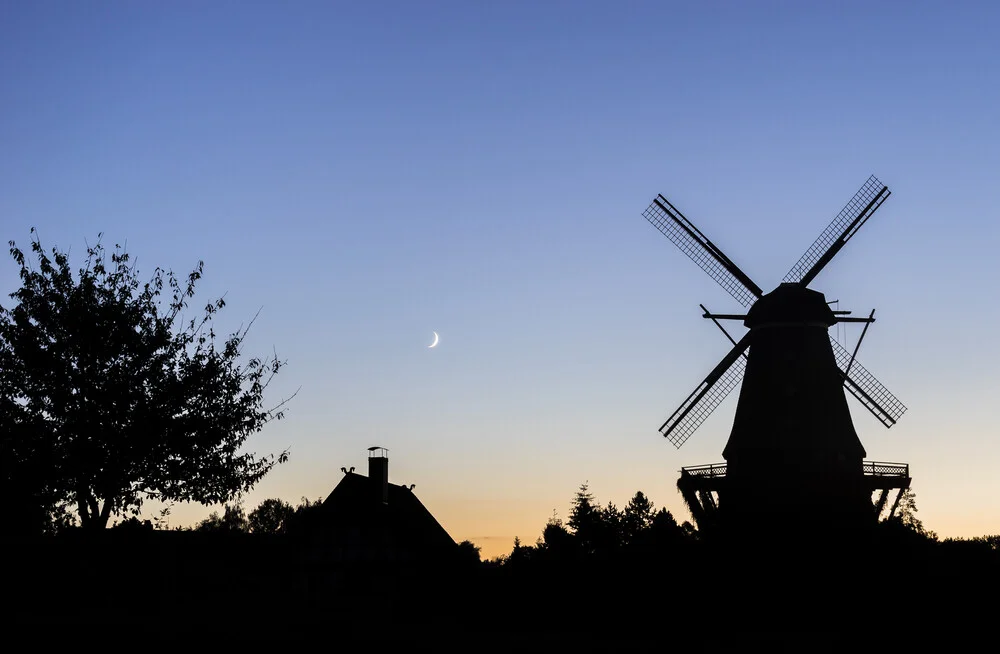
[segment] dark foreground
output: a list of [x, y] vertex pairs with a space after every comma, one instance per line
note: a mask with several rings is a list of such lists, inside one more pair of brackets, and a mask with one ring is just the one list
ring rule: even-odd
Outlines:
[[348, 642], [437, 645], [446, 650], [556, 649], [609, 650], [665, 649], [670, 643], [698, 644], [698, 650], [718, 651], [738, 642], [741, 650], [833, 651], [850, 642], [849, 651], [868, 651], [894, 643], [918, 643], [925, 638], [947, 643], [974, 642], [980, 634], [994, 634], [999, 620], [1000, 551], [986, 543], [936, 542], [914, 538], [884, 538], [859, 544], [812, 542], [743, 543], [740, 547], [700, 542], [667, 553], [645, 552], [611, 558], [509, 560], [502, 565], [459, 560], [389, 561], [362, 560], [344, 561], [307, 539], [239, 534], [109, 531], [16, 542], [8, 549], [7, 621], [16, 631], [58, 626], [61, 633], [102, 639], [123, 629], [169, 639], [203, 633], [232, 642], [313, 642], [319, 637], [330, 646]]

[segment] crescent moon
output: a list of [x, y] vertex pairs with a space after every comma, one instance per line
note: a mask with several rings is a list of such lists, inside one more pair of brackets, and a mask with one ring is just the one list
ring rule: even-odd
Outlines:
[[439, 340], [439, 336], [437, 332], [433, 332], [434, 336], [434, 340], [432, 344], [429, 345], [428, 348], [433, 348], [438, 345]]

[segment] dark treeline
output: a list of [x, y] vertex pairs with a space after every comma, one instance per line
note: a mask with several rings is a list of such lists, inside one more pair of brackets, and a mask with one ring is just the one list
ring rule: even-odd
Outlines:
[[320, 503], [304, 500], [297, 506], [271, 498], [249, 512], [233, 504], [189, 529], [166, 528], [165, 522], [128, 519], [103, 532], [65, 526], [55, 535], [13, 538], [12, 558], [20, 563], [8, 577], [7, 592], [18, 599], [14, 613], [20, 623], [42, 624], [59, 614], [64, 625], [88, 625], [109, 615], [133, 611], [170, 617], [171, 631], [214, 629], [222, 621], [236, 621], [259, 639], [295, 640], [331, 627], [346, 637], [364, 637], [375, 624], [380, 638], [422, 642], [436, 634], [490, 636], [512, 645], [541, 637], [571, 643], [650, 643], [716, 625], [721, 634], [743, 634], [751, 648], [768, 646], [772, 638], [801, 631], [851, 633], [890, 624], [921, 623], [924, 630], [955, 624], [984, 625], [993, 604], [980, 598], [1000, 580], [1000, 536], [940, 540], [915, 519], [913, 498], [899, 517], [878, 524], [863, 542], [845, 543], [831, 526], [827, 539], [774, 530], [760, 541], [707, 538], [637, 492], [623, 508], [598, 503], [584, 484], [572, 497], [566, 522], [552, 516], [533, 545], [516, 541], [510, 554], [483, 562], [475, 545], [465, 540], [449, 558], [396, 560], [361, 556], [348, 560], [332, 557], [312, 527]]
[[578, 562], [592, 560], [612, 560], [616, 558], [645, 558], [665, 551], [690, 547], [698, 538], [697, 530], [688, 522], [679, 525], [671, 513], [665, 509], [656, 510], [653, 504], [641, 491], [637, 492], [623, 509], [619, 509], [612, 503], [602, 507], [589, 491], [588, 485], [583, 483], [573, 498], [566, 524], [555, 515], [548, 521], [534, 545], [524, 545], [516, 538], [512, 552], [489, 563], [496, 566], [509, 566], [542, 565], [559, 562]]
[[919, 520], [913, 490], [904, 492], [897, 515], [874, 524], [868, 532], [845, 534], [831, 522], [802, 532], [768, 524], [751, 534], [701, 533], [688, 522], [679, 524], [666, 509], [656, 510], [640, 491], [620, 510], [610, 503], [602, 507], [583, 484], [573, 497], [567, 522], [552, 518], [532, 546], [516, 541], [510, 554], [485, 563], [490, 591], [516, 605], [518, 597], [544, 598], [544, 609], [524, 613], [524, 621], [543, 629], [549, 624], [570, 624], [581, 619], [581, 604], [587, 605], [588, 634], [644, 640], [656, 633], [648, 628], [626, 629], [624, 625], [647, 624], [672, 629], [695, 625], [772, 635], [801, 630], [848, 633], [928, 621], [920, 627], [930, 631], [961, 624], [978, 631], [993, 620], [994, 601], [984, 599], [984, 591], [1000, 581], [1000, 535], [941, 540]]

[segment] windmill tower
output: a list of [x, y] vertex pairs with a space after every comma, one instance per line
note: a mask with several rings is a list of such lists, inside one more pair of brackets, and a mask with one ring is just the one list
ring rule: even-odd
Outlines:
[[[823, 294], [807, 287], [890, 195], [888, 188], [871, 176], [772, 292], [766, 293], [660, 194], [642, 214], [748, 310], [743, 314], [712, 314], [702, 304], [703, 316], [715, 323], [734, 346], [659, 429], [678, 449], [743, 379], [731, 435], [722, 453], [726, 463], [682, 468], [678, 485], [699, 526], [807, 525], [815, 517], [847, 527], [875, 522], [895, 490], [890, 516], [910, 481], [908, 465], [865, 461], [866, 453], [854, 427], [844, 392], [845, 388], [887, 427], [893, 426], [907, 408], [854, 358], [874, 315], [850, 318], [850, 311], [832, 311]], [[828, 333], [831, 326], [841, 322], [864, 322], [864, 329], [853, 352], [849, 352]], [[749, 331], [737, 342], [718, 321], [741, 320]]]

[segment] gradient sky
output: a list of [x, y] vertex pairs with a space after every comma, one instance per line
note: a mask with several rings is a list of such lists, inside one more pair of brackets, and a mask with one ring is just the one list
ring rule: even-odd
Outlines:
[[[146, 275], [157, 265], [183, 273], [206, 261], [198, 299], [228, 294], [217, 328], [231, 332], [263, 307], [245, 351], [288, 359], [269, 400], [300, 390], [285, 420], [270, 425], [248, 443], [255, 451], [292, 453], [245, 501], [250, 509], [266, 497], [325, 497], [352, 464], [364, 472], [367, 446], [389, 447], [391, 481], [408, 484], [456, 540], [472, 539], [490, 556], [509, 551], [514, 535], [532, 543], [555, 510], [564, 519], [576, 488], [586, 481], [598, 500], [623, 506], [637, 489], [687, 520], [675, 482], [681, 466], [720, 462], [738, 396], [736, 391], [679, 451], [655, 431], [729, 348], [697, 306], [730, 313], [740, 306], [640, 216], [657, 192], [667, 196], [765, 290], [772, 288], [871, 173], [894, 194], [811, 286], [859, 315], [878, 309], [858, 358], [910, 408], [889, 431], [851, 398], [850, 405], [869, 459], [910, 462], [922, 521], [942, 537], [1000, 533], [999, 322], [1000, 13], [997, 3], [943, 2], [364, 2], [0, 2], [0, 223], [3, 238], [27, 246], [33, 225], [45, 244], [82, 253], [87, 239], [126, 243]], [[211, 509], [175, 506], [170, 524], [191, 524]], [[17, 288], [17, 268], [0, 263], [0, 292]], [[861, 330], [852, 324], [843, 337], [852, 348]]]

